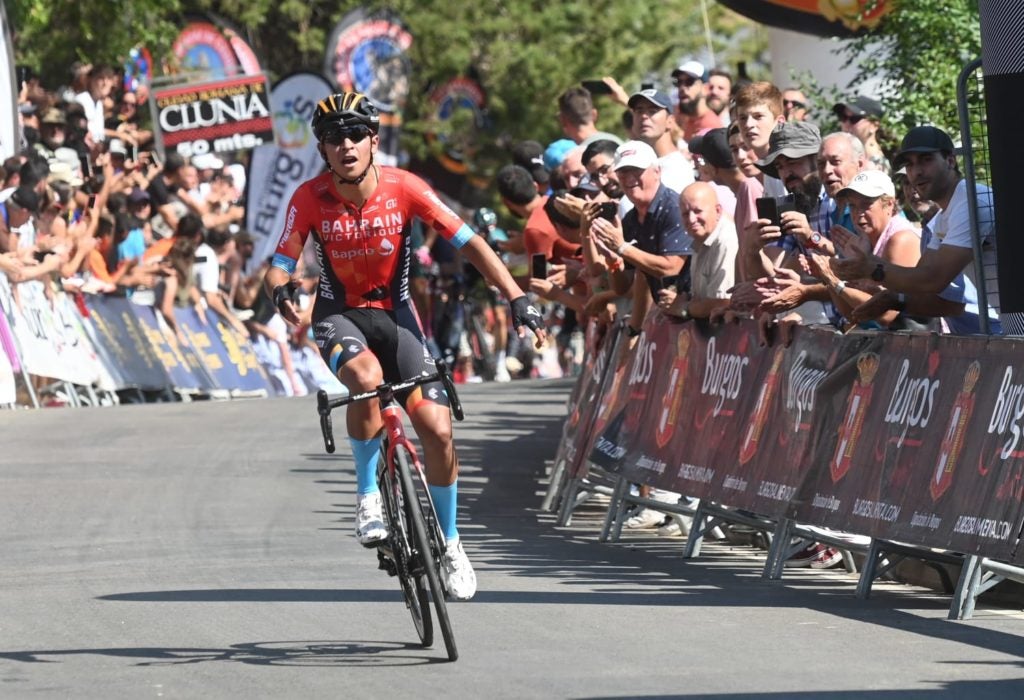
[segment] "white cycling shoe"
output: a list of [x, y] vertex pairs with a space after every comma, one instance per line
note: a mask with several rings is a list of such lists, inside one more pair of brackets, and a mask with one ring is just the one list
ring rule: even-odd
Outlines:
[[356, 536], [360, 544], [366, 547], [375, 547], [383, 543], [389, 534], [383, 519], [381, 495], [377, 492], [373, 493], [357, 496], [356, 521]]
[[444, 585], [450, 597], [456, 600], [469, 600], [473, 598], [477, 589], [477, 582], [475, 572], [461, 544], [461, 540], [455, 540], [447, 544], [445, 555], [442, 562], [442, 576]]

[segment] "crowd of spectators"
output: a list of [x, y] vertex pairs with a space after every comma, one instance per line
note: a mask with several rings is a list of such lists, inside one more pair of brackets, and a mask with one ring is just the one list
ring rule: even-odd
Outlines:
[[[564, 306], [580, 320], [595, 319], [603, 328], [622, 318], [634, 344], [652, 307], [683, 320], [704, 319], [714, 323], [745, 317], [758, 321], [763, 342], [787, 342], [792, 326], [813, 324], [837, 330], [922, 330], [966, 334], [982, 332], [968, 205], [969, 190], [958, 165], [958, 148], [947, 132], [926, 124], [889, 138], [880, 127], [886, 105], [862, 94], [818, 111], [838, 129], [822, 134], [804, 92], [762, 81], [733, 84], [728, 73], [686, 59], [661, 82], [674, 88], [670, 94], [654, 83], [628, 90], [609, 76], [591, 92], [580, 86], [569, 86], [558, 100], [558, 123], [565, 137], [546, 147], [534, 141], [517, 144], [494, 184], [509, 213], [522, 221], [522, 246], [529, 256], [542, 256], [549, 264], [546, 278], [521, 278], [522, 287]], [[990, 189], [977, 187], [980, 238], [988, 290], [989, 332], [1002, 333], [1012, 319], [1000, 318], [995, 280], [995, 246]], [[682, 527], [655, 510], [643, 508], [625, 523], [630, 528], [657, 527], [671, 535]], [[597, 108], [602, 100], [622, 114], [621, 129], [599, 133]], [[840, 561], [838, 552], [814, 545], [797, 562], [827, 567]], [[649, 497], [674, 503], [680, 495], [652, 492]]]
[[161, 158], [139, 106], [147, 106], [147, 88], [127, 89], [111, 66], [74, 65], [67, 85], [48, 89], [29, 71], [17, 98], [22, 137], [19, 153], [0, 164], [0, 269], [17, 302], [21, 283], [42, 281], [48, 293], [60, 288], [71, 294], [118, 294], [155, 307], [167, 325], [169, 343], [186, 341], [175, 318], [174, 306], [193, 307], [205, 322], [212, 311], [239, 332], [252, 339], [258, 352], [274, 356], [269, 360], [283, 368], [279, 389], [285, 394], [306, 393], [312, 383], [303, 381], [291, 358], [305, 343], [302, 331], [290, 332], [258, 290], [267, 264], [253, 258], [253, 238], [243, 229], [245, 168], [210, 153], [186, 159], [172, 150]]
[[[521, 222], [499, 244], [523, 288], [558, 305], [559, 348], [563, 358], [579, 355], [568, 341], [589, 317], [605, 325], [626, 317], [630, 334], [637, 334], [649, 308], [685, 319], [751, 316], [760, 323], [766, 339], [797, 324], [826, 324], [838, 329], [931, 329], [953, 334], [981, 331], [966, 184], [957, 164], [957, 147], [946, 132], [926, 124], [890, 139], [879, 128], [886, 104], [860, 94], [821, 111], [840, 128], [822, 135], [802, 90], [746, 80], [734, 85], [728, 72], [687, 59], [663, 79], [628, 90], [611, 77], [603, 78], [595, 95], [582, 85], [567, 87], [555, 104], [561, 137], [546, 146], [535, 140], [515, 144], [493, 183], [509, 215]], [[177, 338], [173, 306], [191, 305], [203, 316], [212, 309], [236, 329], [288, 356], [289, 333], [257, 290], [267, 263], [253, 259], [252, 238], [242, 229], [245, 169], [208, 154], [187, 159], [171, 151], [161, 160], [139, 109], [148, 95], [123, 88], [111, 67], [75, 65], [67, 85], [48, 90], [31, 75], [21, 84], [22, 149], [0, 166], [0, 270], [12, 286], [35, 279], [69, 291], [150, 297]], [[1007, 320], [999, 317], [990, 190], [977, 188], [990, 330], [1001, 333]], [[501, 351], [498, 374], [504, 378], [515, 361], [503, 349], [511, 337], [503, 326], [491, 336]], [[621, 116], [616, 128], [600, 131], [596, 99]], [[302, 392], [302, 382], [289, 368], [287, 390]], [[524, 261], [542, 260], [546, 274], [537, 276]]]

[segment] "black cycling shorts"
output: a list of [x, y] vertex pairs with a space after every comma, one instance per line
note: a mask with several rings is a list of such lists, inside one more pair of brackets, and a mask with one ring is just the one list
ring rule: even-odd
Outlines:
[[[326, 316], [313, 323], [315, 341], [325, 362], [337, 377], [339, 368], [367, 349], [375, 355], [381, 366], [385, 383], [395, 383], [436, 372], [435, 361], [431, 356], [416, 314], [411, 305], [405, 305], [393, 310], [370, 308], [354, 308]], [[448, 398], [441, 382], [433, 382], [395, 395], [409, 412], [423, 399], [448, 407]]]

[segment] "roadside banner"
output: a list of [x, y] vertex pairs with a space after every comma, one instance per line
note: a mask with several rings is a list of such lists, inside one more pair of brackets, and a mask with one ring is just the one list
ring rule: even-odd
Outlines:
[[1024, 373], [1019, 362], [1024, 341], [1002, 338], [941, 336], [897, 333], [838, 333], [820, 329], [798, 328], [790, 347], [759, 347], [755, 323], [713, 326], [670, 320], [655, 310], [647, 317], [641, 336], [618, 366], [600, 400], [589, 440], [591, 461], [635, 481], [775, 517], [786, 516], [802, 522], [853, 533], [1007, 560], [1015, 555], [1024, 518]]
[[101, 295], [87, 296], [86, 303], [90, 313], [89, 320], [97, 346], [104, 348], [112, 365], [117, 367], [125, 388], [139, 389], [147, 391], [157, 391], [171, 387], [171, 383], [167, 372], [138, 317], [132, 302], [126, 298]]
[[97, 355], [86, 337], [74, 324], [60, 301], [52, 304], [45, 294], [43, 283], [36, 281], [21, 282], [18, 286], [17, 304], [5, 276], [0, 275], [0, 302], [21, 351], [21, 360], [28, 373], [84, 386], [98, 385], [103, 370]]
[[202, 321], [193, 307], [175, 309], [175, 319], [181, 326], [200, 363], [219, 387], [239, 393], [272, 393], [270, 385], [247, 338], [243, 338], [212, 310], [207, 311], [207, 322]]
[[155, 88], [150, 93], [150, 105], [154, 120], [154, 131], [160, 152], [172, 147], [185, 158], [199, 155], [252, 149], [274, 140], [269, 91], [266, 78], [261, 74], [239, 76], [189, 84]]
[[247, 230], [254, 238], [254, 260], [263, 260], [272, 255], [283, 230], [288, 213], [287, 205], [292, 195], [300, 184], [320, 173], [324, 167], [311, 127], [311, 119], [318, 100], [332, 92], [331, 84], [320, 75], [312, 73], [297, 73], [280, 80], [269, 95], [276, 140], [259, 146], [253, 150], [246, 180], [246, 200]]

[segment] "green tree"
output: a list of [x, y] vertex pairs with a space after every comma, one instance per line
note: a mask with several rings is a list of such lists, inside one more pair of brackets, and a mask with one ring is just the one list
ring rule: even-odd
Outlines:
[[839, 50], [849, 64], [858, 66], [858, 72], [850, 87], [853, 91], [868, 80], [881, 80], [878, 98], [891, 107], [886, 114], [885, 125], [891, 133], [900, 134], [918, 124], [933, 123], [953, 133], [958, 131], [956, 88], [957, 79], [964, 65], [981, 55], [980, 23], [977, 0], [915, 0], [911, 2], [898, 2], [874, 31], [850, 40]]
[[[450, 138], [461, 144], [475, 143], [471, 170], [485, 175], [507, 160], [506, 145], [527, 137], [547, 142], [559, 136], [555, 115], [557, 94], [582, 79], [612, 75], [629, 90], [650, 79], [665, 87], [672, 68], [680, 59], [706, 55], [702, 4], [687, 0], [666, 0], [647, 10], [616, 0], [561, 3], [532, 0], [422, 2], [418, 0], [387, 0], [375, 3], [341, 0], [122, 0], [106, 3], [71, 0], [10, 0], [16, 33], [17, 59], [38, 69], [50, 88], [67, 82], [68, 68], [73, 61], [120, 63], [134, 44], [145, 43], [157, 64], [169, 55], [172, 42], [188, 14], [213, 12], [233, 24], [255, 49], [272, 78], [300, 69], [320, 71], [329, 32], [346, 13], [358, 6], [391, 10], [401, 16], [413, 34], [411, 91], [404, 115], [406, 147], [416, 156], [425, 157], [429, 149], [422, 135], [443, 128], [432, 121], [431, 89], [457, 75], [475, 74], [488, 94], [489, 130], [478, 135], [471, 120], [461, 119], [447, 126]], [[717, 64], [734, 68], [741, 59], [756, 67], [764, 63], [765, 35], [747, 20], [709, 0], [707, 6]], [[602, 127], [616, 131], [621, 109], [609, 102], [598, 102]], [[55, 41], [55, 26], [75, 41]]]

